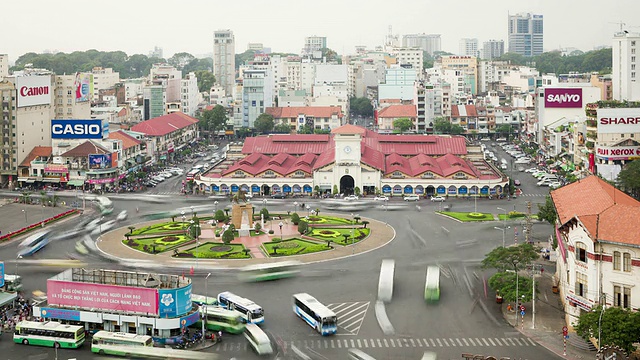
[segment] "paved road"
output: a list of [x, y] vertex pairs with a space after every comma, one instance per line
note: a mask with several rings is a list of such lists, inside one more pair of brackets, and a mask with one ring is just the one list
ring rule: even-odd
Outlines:
[[[276, 282], [249, 284], [237, 282], [233, 272], [219, 271], [211, 276], [206, 287], [210, 296], [228, 290], [251, 299], [264, 307], [266, 320], [263, 328], [282, 340], [285, 349], [295, 345], [315, 359], [346, 359], [346, 348], [357, 347], [379, 359], [418, 359], [425, 350], [437, 352], [439, 359], [459, 359], [462, 352], [527, 359], [553, 359], [557, 357], [515, 331], [507, 325], [492, 297], [485, 292], [484, 281], [490, 273], [478, 268], [478, 263], [488, 251], [502, 243], [502, 233], [493, 228], [501, 223], [461, 224], [434, 214], [439, 205], [421, 199], [422, 212], [410, 207], [403, 211], [363, 210], [358, 214], [386, 221], [397, 230], [397, 239], [384, 248], [360, 256], [307, 266], [300, 277]], [[322, 338], [291, 312], [291, 294], [296, 292], [309, 292], [338, 313], [340, 326], [337, 337]], [[387, 312], [396, 330], [396, 336], [385, 336], [379, 328], [374, 312], [380, 263], [385, 258], [396, 259], [396, 281], [393, 301], [387, 305]], [[122, 226], [137, 220], [135, 208], [139, 207], [140, 213], [170, 209], [211, 202], [193, 197], [175, 197], [168, 203], [148, 203], [134, 199], [140, 195], [132, 195], [126, 200], [114, 200], [115, 214], [122, 209], [128, 210], [131, 216]], [[453, 210], [468, 211], [475, 209], [498, 214], [497, 207], [525, 211], [526, 200], [543, 203], [544, 196], [530, 199], [520, 198], [514, 200], [448, 200]], [[439, 304], [428, 306], [422, 301], [426, 265], [438, 263], [442, 268], [442, 297]], [[248, 349], [242, 336], [227, 336], [221, 345], [208, 350], [229, 358], [233, 356], [244, 359], [258, 358]], [[39, 354], [47, 354], [52, 359], [54, 350], [14, 345], [5, 334], [0, 345], [9, 358], [36, 359]], [[16, 270], [25, 277], [26, 290], [45, 289], [46, 278], [56, 273], [56, 269], [21, 266]], [[73, 238], [50, 244], [36, 258], [60, 258], [73, 249]], [[91, 355], [86, 346], [84, 350], [60, 352], [59, 359], [90, 359]], [[533, 233], [535, 239], [544, 239], [551, 233], [551, 226], [536, 222]], [[0, 259], [15, 259], [15, 243], [0, 247]], [[269, 209], [284, 211], [292, 208], [292, 201], [268, 201]], [[194, 292], [205, 293], [204, 275], [194, 277]], [[100, 264], [98, 258], [89, 258], [92, 266], [117, 267], [122, 265]], [[159, 192], [176, 185], [174, 179], [154, 189]], [[60, 229], [71, 229], [77, 221], [61, 224]], [[540, 190], [525, 183], [525, 193]]]

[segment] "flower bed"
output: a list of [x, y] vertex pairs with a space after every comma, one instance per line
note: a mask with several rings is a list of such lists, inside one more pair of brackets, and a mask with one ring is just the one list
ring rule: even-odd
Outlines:
[[[336, 225], [348, 225], [352, 224], [352, 220], [343, 218], [328, 216], [317, 216], [311, 215], [313, 216], [309, 216], [309, 225], [313, 227], [313, 226]], [[301, 216], [301, 219], [304, 219], [306, 217]]]
[[43, 223], [46, 225], [62, 219], [80, 212], [76, 209], [73, 209], [44, 220], [43, 222], [39, 222], [20, 229], [4, 235], [0, 237], [0, 242], [11, 239], [11, 238], [25, 234], [29, 232], [37, 229], [41, 229]]
[[245, 253], [243, 244], [228, 244], [208, 242], [181, 252], [177, 252], [173, 257], [184, 258], [196, 258], [219, 259], [247, 259], [251, 257], [248, 251]]
[[121, 241], [123, 244], [131, 248], [151, 254], [161, 253], [170, 250], [195, 242], [194, 239], [187, 235], [180, 235], [168, 234], [170, 235], [144, 238], [126, 239]]
[[[314, 228], [307, 236], [315, 240], [322, 241], [331, 241], [342, 245], [346, 245], [361, 241], [365, 238], [370, 234], [370, 228], [353, 228], [353, 239], [351, 236], [352, 232], [352, 228]], [[344, 235], [349, 237], [345, 240]]]
[[493, 221], [494, 219], [493, 214], [487, 213], [478, 213], [456, 212], [451, 212], [444, 211], [440, 212], [437, 212], [443, 215], [465, 222], [480, 221]]
[[283, 241], [278, 241], [266, 242], [262, 244], [264, 251], [271, 257], [278, 257], [298, 255], [330, 250], [333, 248], [327, 245], [297, 238], [294, 238]]
[[130, 236], [136, 236], [146, 234], [156, 234], [173, 233], [177, 233], [184, 232], [191, 224], [185, 221], [186, 222], [168, 222], [156, 224], [133, 230]]

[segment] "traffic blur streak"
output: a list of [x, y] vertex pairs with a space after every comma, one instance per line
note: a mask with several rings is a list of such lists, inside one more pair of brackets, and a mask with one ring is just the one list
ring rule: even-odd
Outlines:
[[73, 268], [78, 268], [87, 267], [88, 263], [80, 260], [70, 259], [44, 259], [40, 260], [22, 259], [17, 260], [9, 260], [4, 262], [9, 263], [17, 263], [20, 267], [27, 266], [52, 267]]
[[[165, 348], [161, 348], [141, 346], [131, 346], [109, 345], [103, 345], [99, 346], [106, 351], [107, 350], [117, 353], [126, 354], [125, 357], [155, 359], [173, 359], [196, 360], [214, 360], [221, 358], [215, 354], [196, 351], [181, 350]], [[109, 357], [99, 357], [106, 359], [114, 359]]]

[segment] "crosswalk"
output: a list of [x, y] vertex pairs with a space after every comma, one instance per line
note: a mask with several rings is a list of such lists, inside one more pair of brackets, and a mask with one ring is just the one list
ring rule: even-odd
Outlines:
[[158, 191], [148, 191], [147, 194], [154, 195], [182, 195], [182, 193], [178, 191], [164, 191], [166, 192]]
[[329, 304], [326, 306], [335, 313], [338, 319], [338, 333], [342, 335], [357, 335], [366, 316], [370, 303], [369, 301], [364, 301], [360, 302], [348, 302]]
[[[471, 348], [520, 347], [536, 347], [537, 345], [532, 339], [524, 337], [508, 337], [504, 338], [492, 337], [473, 338], [469, 337], [464, 337], [460, 338], [348, 338], [328, 338], [309, 340], [302, 340], [284, 341], [280, 344], [286, 348], [294, 346], [301, 349], [305, 348], [318, 350], [327, 349], [341, 349], [358, 348], [362, 349], [373, 348], [421, 348], [425, 349], [436, 348], [446, 348], [453, 347], [462, 349]], [[214, 346], [213, 349], [218, 352], [247, 350], [247, 342], [232, 342], [226, 340]]]
[[519, 197], [544, 197], [548, 195], [549, 194], [531, 194], [523, 193], [525, 194], [516, 195]]

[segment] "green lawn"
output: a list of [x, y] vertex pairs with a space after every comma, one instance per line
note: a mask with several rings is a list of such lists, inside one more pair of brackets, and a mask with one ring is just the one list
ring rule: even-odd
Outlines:
[[168, 232], [173, 232], [181, 230], [185, 231], [191, 224], [187, 222], [164, 222], [140, 228], [133, 229], [132, 236], [147, 235], [156, 234], [160, 234]]
[[246, 254], [242, 251], [246, 248], [240, 244], [229, 244], [208, 242], [195, 247], [191, 248], [177, 253], [174, 257], [183, 258], [195, 258], [218, 259], [247, 259], [252, 257], [248, 253]]
[[[314, 228], [307, 235], [317, 240], [322, 241], [326, 241], [330, 240], [337, 243], [344, 245], [352, 244], [353, 242], [357, 242], [367, 237], [370, 233], [370, 228], [353, 228], [353, 239], [351, 236], [351, 228]], [[348, 235], [348, 239], [345, 241], [344, 235]]]
[[454, 218], [458, 220], [466, 222], [481, 221], [491, 221], [495, 220], [493, 214], [487, 213], [478, 213], [477, 212], [478, 216], [469, 216], [473, 213], [465, 212], [451, 212], [443, 211], [438, 213]]
[[179, 235], [169, 235], [139, 239], [122, 240], [123, 244], [131, 248], [153, 254], [154, 246], [155, 244], [155, 253], [161, 253], [178, 247], [193, 239], [187, 235], [177, 234]]
[[[312, 225], [349, 225], [352, 223], [350, 219], [328, 216], [315, 216], [313, 215], [309, 217], [309, 224]], [[301, 220], [305, 218], [304, 216], [301, 216]]]
[[[263, 243], [262, 245], [270, 257], [277, 257], [297, 255], [305, 254], [329, 250], [333, 248], [326, 245], [327, 244], [316, 243], [298, 238], [294, 238], [283, 241], [276, 241]], [[276, 252], [274, 254], [274, 248]]]

